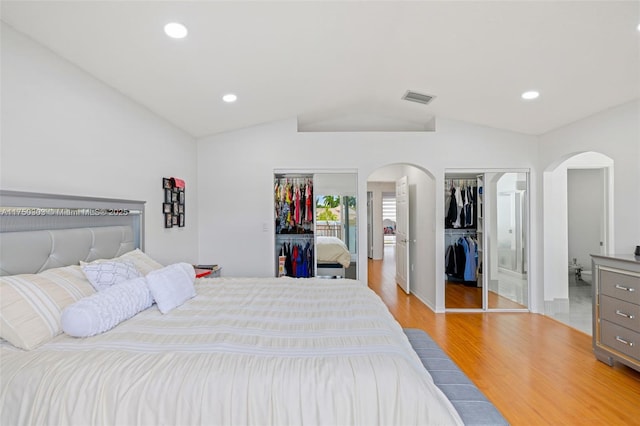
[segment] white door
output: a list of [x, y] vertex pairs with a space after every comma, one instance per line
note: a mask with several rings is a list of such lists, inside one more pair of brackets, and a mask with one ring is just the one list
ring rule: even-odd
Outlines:
[[368, 258], [373, 258], [373, 192], [367, 192], [367, 246], [368, 244], [367, 250], [367, 254]]
[[404, 176], [396, 181], [396, 243], [395, 247], [396, 273], [396, 282], [408, 295], [410, 292], [409, 265], [409, 197], [407, 176]]

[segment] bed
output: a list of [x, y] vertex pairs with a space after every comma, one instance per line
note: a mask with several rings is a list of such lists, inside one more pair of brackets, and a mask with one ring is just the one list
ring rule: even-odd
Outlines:
[[333, 236], [317, 236], [316, 241], [316, 249], [317, 263], [316, 276], [323, 277], [342, 278], [346, 276], [346, 268], [348, 268], [351, 262], [351, 255], [347, 246], [340, 238]]
[[[150, 290], [167, 269], [185, 264], [161, 265], [140, 249], [135, 226], [123, 224], [65, 229], [2, 230], [0, 265], [0, 334], [0, 424], [154, 425], [347, 424], [506, 424], [486, 398], [482, 410], [468, 406], [435, 383], [433, 376], [443, 367], [437, 356], [430, 375], [424, 357], [413, 349], [417, 335], [403, 331], [378, 296], [365, 285], [350, 279], [237, 278], [231, 277], [195, 279], [195, 273], [176, 281], [189, 281], [193, 293], [167, 311], [158, 292], [139, 296], [147, 302], [135, 308], [135, 314], [122, 316], [130, 299], [110, 300], [117, 310], [99, 313], [102, 323], [112, 321], [90, 337], [73, 337], [66, 332], [65, 315], [84, 302], [97, 299], [116, 288], [131, 289], [146, 281]], [[140, 275], [96, 292], [88, 271], [115, 264], [132, 264]], [[24, 321], [27, 311], [38, 321]], [[171, 280], [162, 281], [167, 289], [174, 284]]]

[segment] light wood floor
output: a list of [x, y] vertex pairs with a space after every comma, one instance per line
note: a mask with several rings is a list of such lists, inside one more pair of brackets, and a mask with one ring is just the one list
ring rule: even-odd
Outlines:
[[394, 271], [384, 268], [384, 262], [369, 260], [368, 270], [369, 286], [380, 295], [394, 316], [403, 327], [419, 328], [427, 332], [495, 405], [512, 425], [640, 425], [640, 373], [620, 364], [610, 367], [595, 359], [592, 353], [590, 336], [543, 315], [524, 313], [456, 313], [436, 314], [412, 295], [407, 295], [395, 284]]
[[[468, 309], [482, 309], [482, 287], [470, 287], [460, 283], [452, 282], [446, 282], [445, 289], [445, 308]], [[488, 307], [495, 309], [522, 309], [526, 307], [507, 298], [503, 297], [492, 291], [488, 291]]]

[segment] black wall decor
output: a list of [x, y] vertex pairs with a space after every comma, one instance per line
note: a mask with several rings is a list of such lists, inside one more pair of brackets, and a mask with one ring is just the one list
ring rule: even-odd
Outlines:
[[184, 180], [172, 177], [162, 179], [162, 185], [164, 193], [164, 201], [162, 205], [162, 208], [164, 216], [164, 228], [181, 227], [185, 227], [185, 184]]

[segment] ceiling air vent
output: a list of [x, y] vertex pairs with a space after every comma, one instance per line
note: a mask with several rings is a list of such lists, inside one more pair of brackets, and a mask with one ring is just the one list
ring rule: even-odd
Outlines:
[[436, 97], [434, 96], [428, 95], [408, 90], [404, 95], [402, 99], [423, 104], [428, 104]]

